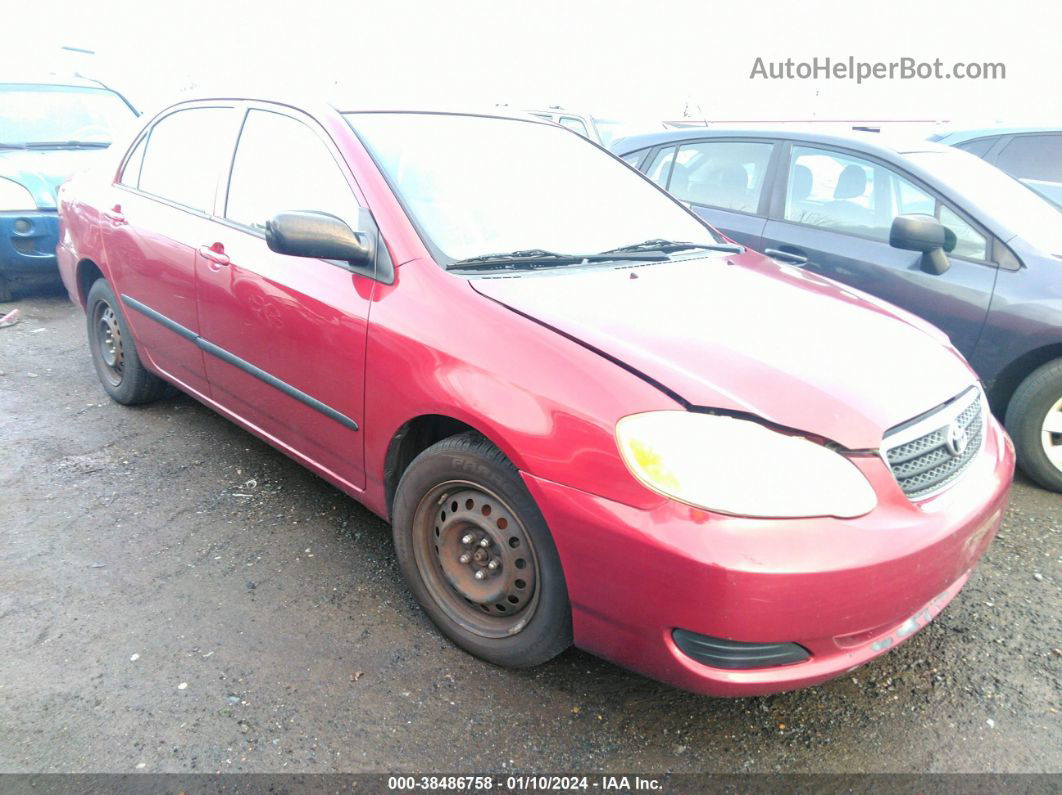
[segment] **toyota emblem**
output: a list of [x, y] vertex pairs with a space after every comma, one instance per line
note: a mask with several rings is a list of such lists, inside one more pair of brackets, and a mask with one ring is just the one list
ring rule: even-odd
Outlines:
[[945, 434], [945, 445], [952, 457], [958, 457], [962, 455], [966, 449], [969, 443], [969, 437], [967, 431], [957, 423], [953, 423], [948, 428]]

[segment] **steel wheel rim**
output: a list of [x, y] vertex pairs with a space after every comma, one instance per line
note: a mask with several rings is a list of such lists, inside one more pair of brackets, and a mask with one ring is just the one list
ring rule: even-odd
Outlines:
[[521, 631], [535, 614], [539, 599], [539, 566], [531, 539], [516, 513], [494, 492], [468, 481], [449, 481], [432, 488], [419, 502], [413, 518], [413, 541], [414, 557], [421, 578], [433, 600], [449, 618], [464, 629], [481, 637], [495, 639], [509, 637]]
[[96, 306], [93, 317], [94, 341], [97, 357], [107, 380], [114, 386], [120, 385], [124, 374], [124, 349], [120, 326], [113, 308], [107, 302], [101, 301]]
[[1042, 446], [1049, 461], [1058, 469], [1062, 470], [1062, 397], [1050, 407], [1045, 416], [1041, 428]]

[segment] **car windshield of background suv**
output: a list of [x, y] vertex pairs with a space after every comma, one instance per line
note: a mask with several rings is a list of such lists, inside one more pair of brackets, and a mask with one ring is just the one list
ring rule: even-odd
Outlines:
[[58, 144], [78, 142], [104, 146], [114, 141], [116, 131], [129, 123], [136, 115], [120, 96], [105, 89], [39, 85], [0, 85], [0, 145], [14, 146]]
[[451, 261], [497, 253], [539, 249], [565, 254], [593, 254], [656, 239], [715, 245], [722, 240], [685, 208], [611, 155], [567, 130], [536, 122], [492, 117], [413, 113], [350, 113], [345, 117], [370, 151], [425, 236], [440, 254]]

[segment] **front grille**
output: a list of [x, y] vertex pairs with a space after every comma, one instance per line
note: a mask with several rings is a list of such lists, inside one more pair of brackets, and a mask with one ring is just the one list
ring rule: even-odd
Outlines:
[[981, 449], [985, 418], [984, 403], [980, 389], [974, 387], [943, 406], [893, 429], [886, 433], [883, 447], [886, 460], [905, 495], [912, 499], [922, 499], [940, 491], [961, 476]]

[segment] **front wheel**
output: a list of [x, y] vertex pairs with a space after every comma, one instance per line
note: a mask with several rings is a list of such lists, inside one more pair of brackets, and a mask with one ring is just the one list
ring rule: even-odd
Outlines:
[[1029, 477], [1045, 488], [1062, 492], [1062, 359], [1057, 359], [1041, 366], [1025, 379], [1015, 392], [1007, 408], [1005, 423], [1015, 445], [1019, 465]]
[[151, 402], [167, 394], [168, 386], [163, 380], [148, 371], [142, 364], [135, 344], [116, 296], [106, 281], [101, 278], [93, 283], [88, 294], [86, 304], [87, 329], [91, 356], [98, 376], [104, 389], [111, 398], [120, 404], [133, 405]]
[[422, 452], [406, 469], [397, 490], [393, 515], [394, 542], [401, 570], [418, 602], [441, 631], [461, 648], [492, 663], [512, 667], [526, 667], [545, 662], [571, 645], [572, 637], [570, 606], [560, 561], [546, 523], [515, 469], [499, 450], [478, 434], [468, 433], [445, 439]]

